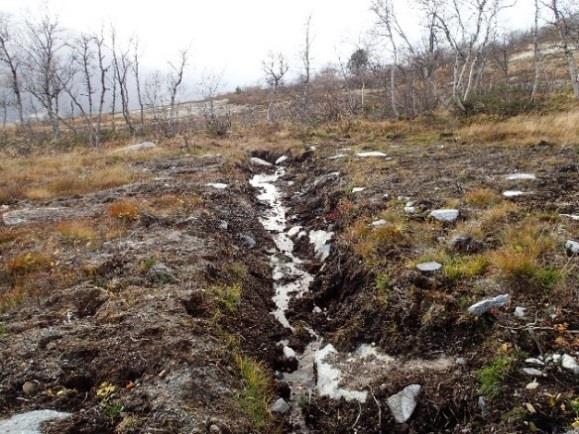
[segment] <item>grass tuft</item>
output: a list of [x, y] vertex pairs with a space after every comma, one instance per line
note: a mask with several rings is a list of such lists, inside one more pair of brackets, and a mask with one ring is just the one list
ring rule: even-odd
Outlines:
[[505, 388], [504, 382], [512, 370], [517, 358], [511, 355], [499, 355], [492, 361], [475, 372], [476, 377], [479, 384], [479, 393], [486, 398], [491, 399], [497, 398], [501, 395]]
[[50, 269], [52, 265], [52, 258], [44, 253], [36, 251], [29, 251], [31, 252], [22, 253], [9, 260], [6, 265], [6, 271], [13, 276], [19, 276], [38, 271], [42, 271]]
[[230, 285], [214, 285], [209, 288], [209, 292], [214, 295], [215, 298], [221, 311], [227, 313], [232, 313], [237, 311], [240, 302], [242, 290], [242, 285], [239, 283], [235, 283]]
[[125, 222], [130, 222], [138, 220], [140, 213], [140, 206], [136, 201], [132, 200], [123, 200], [112, 203], [109, 207], [108, 212], [109, 216], [118, 220]]
[[97, 236], [96, 231], [90, 222], [86, 221], [69, 221], [61, 223], [57, 226], [57, 230], [64, 241], [72, 244], [85, 243], [95, 240]]
[[266, 369], [262, 364], [248, 357], [241, 355], [237, 355], [235, 359], [243, 384], [243, 389], [239, 397], [239, 404], [241, 409], [250, 419], [255, 427], [259, 429], [267, 426], [271, 418], [268, 406], [272, 392], [271, 381]]

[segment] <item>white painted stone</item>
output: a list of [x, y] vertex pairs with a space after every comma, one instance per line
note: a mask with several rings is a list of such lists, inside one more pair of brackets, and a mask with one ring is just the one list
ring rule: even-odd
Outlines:
[[398, 393], [389, 397], [387, 400], [387, 404], [397, 423], [404, 423], [408, 421], [412, 415], [417, 405], [416, 399], [420, 393], [422, 386], [415, 384], [413, 384], [406, 387]]
[[437, 210], [433, 210], [430, 214], [430, 216], [439, 221], [444, 222], [455, 222], [459, 215], [459, 210], [455, 209], [439, 209]]

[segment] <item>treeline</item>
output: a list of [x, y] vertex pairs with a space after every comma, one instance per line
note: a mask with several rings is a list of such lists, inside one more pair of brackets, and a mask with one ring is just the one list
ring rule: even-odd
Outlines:
[[[376, 19], [371, 43], [359, 47], [346, 59], [338, 59], [333, 66], [315, 69], [313, 57], [312, 16], [307, 19], [300, 48], [300, 64], [293, 67], [282, 53], [271, 53], [262, 63], [266, 89], [239, 90], [228, 96], [230, 101], [254, 113], [261, 107], [260, 117], [251, 116], [249, 123], [289, 121], [311, 124], [363, 116], [390, 118], [411, 118], [443, 108], [462, 115], [494, 110], [500, 114], [511, 114], [537, 106], [552, 92], [568, 89], [579, 99], [579, 77], [576, 57], [579, 46], [579, 5], [573, 0], [534, 0], [534, 19], [526, 32], [502, 31], [500, 24], [505, 12], [516, 6], [508, 0], [412, 0], [407, 2], [420, 34], [407, 34], [393, 0], [371, 0], [371, 9]], [[45, 13], [35, 20], [17, 21], [6, 15], [0, 15], [0, 106], [3, 126], [36, 143], [61, 140], [63, 128], [77, 140], [96, 146], [115, 133], [130, 137], [154, 134], [169, 136], [194, 130], [202, 119], [203, 128], [213, 135], [227, 135], [232, 128], [232, 114], [228, 107], [215, 103], [219, 94], [219, 76], [206, 76], [197, 90], [206, 99], [200, 110], [185, 109], [181, 100], [190, 52], [184, 48], [166, 72], [143, 73], [138, 38], [122, 44], [112, 26], [96, 34], [76, 33], [62, 28], [55, 16]], [[288, 84], [286, 78], [291, 65], [300, 78]]]

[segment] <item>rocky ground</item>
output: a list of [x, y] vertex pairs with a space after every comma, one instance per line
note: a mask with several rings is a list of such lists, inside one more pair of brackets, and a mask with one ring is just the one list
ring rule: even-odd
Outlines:
[[5, 202], [0, 230], [0, 414], [14, 426], [12, 416], [34, 410], [54, 410], [64, 413], [41, 426], [50, 433], [248, 433], [252, 432], [371, 433], [566, 433], [579, 425], [579, 319], [578, 315], [579, 167], [578, 147], [541, 143], [531, 146], [483, 145], [470, 147], [448, 136], [424, 146], [380, 137], [363, 145], [354, 137], [315, 138], [309, 143], [259, 146], [243, 155], [190, 155], [164, 156], [135, 162], [135, 167], [148, 176], [141, 181], [99, 192], [33, 201], [22, 199]]

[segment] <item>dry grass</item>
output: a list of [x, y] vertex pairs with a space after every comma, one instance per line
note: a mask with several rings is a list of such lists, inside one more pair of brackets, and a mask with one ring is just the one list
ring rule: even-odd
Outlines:
[[51, 268], [53, 261], [52, 256], [40, 251], [31, 251], [22, 253], [10, 259], [6, 263], [6, 269], [9, 274], [13, 276], [22, 276], [34, 272], [47, 270]]
[[92, 223], [86, 220], [80, 220], [78, 221], [70, 221], [61, 223], [56, 227], [57, 231], [65, 242], [68, 242], [73, 244], [80, 243], [87, 243], [97, 239], [97, 233]]
[[381, 213], [380, 218], [386, 220], [386, 224], [378, 227], [372, 227], [367, 220], [360, 220], [354, 223], [349, 229], [347, 233], [347, 238], [349, 242], [353, 244], [353, 248], [358, 255], [367, 260], [371, 260], [381, 253], [393, 248], [396, 248], [406, 243], [406, 239], [407, 225], [403, 217], [396, 213], [391, 212]]
[[137, 201], [133, 200], [121, 200], [111, 204], [108, 208], [108, 215], [113, 218], [124, 222], [128, 222], [135, 221], [139, 218], [141, 207]]
[[573, 144], [579, 142], [579, 108], [573, 110], [555, 113], [522, 115], [495, 122], [483, 120], [464, 127], [459, 130], [461, 138], [480, 143], [495, 143], [505, 141], [515, 144], [533, 144], [542, 140], [553, 143], [562, 144]]
[[497, 193], [492, 190], [488, 188], [481, 187], [468, 191], [465, 195], [465, 201], [470, 205], [480, 207], [487, 207], [495, 205], [501, 201], [500, 197]]

